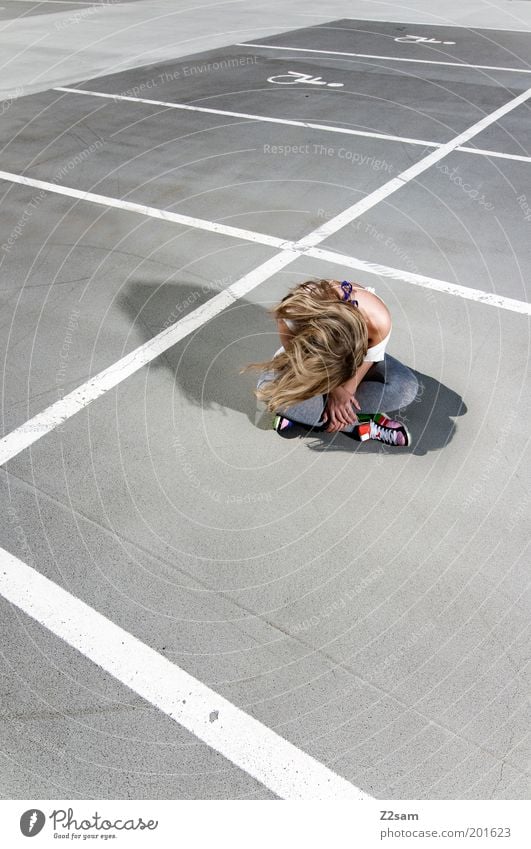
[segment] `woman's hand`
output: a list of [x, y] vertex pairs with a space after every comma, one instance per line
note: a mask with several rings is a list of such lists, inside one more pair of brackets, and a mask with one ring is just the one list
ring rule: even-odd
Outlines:
[[329, 426], [325, 428], [327, 432], [335, 432], [343, 429], [357, 420], [355, 409], [360, 411], [360, 406], [352, 392], [341, 386], [333, 390], [328, 395], [327, 404], [323, 416], [324, 420]]

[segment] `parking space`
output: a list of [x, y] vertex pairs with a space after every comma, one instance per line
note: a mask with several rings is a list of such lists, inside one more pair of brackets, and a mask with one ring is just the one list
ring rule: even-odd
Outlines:
[[[339, 435], [283, 442], [264, 430], [256, 443], [250, 381], [238, 382], [237, 366], [255, 356], [267, 356], [274, 343], [259, 302], [277, 294], [266, 287], [172, 350], [158, 365], [129, 379], [7, 465], [19, 514], [34, 531], [28, 543], [43, 573], [106, 615], [285, 737], [376, 797], [440, 794], [452, 797], [485, 792], [527, 792], [520, 773], [526, 748], [511, 759], [504, 783], [497, 785], [505, 726], [497, 712], [508, 707], [496, 690], [512, 692], [511, 711], [525, 716], [524, 691], [514, 678], [525, 654], [527, 576], [518, 535], [510, 534], [522, 447], [509, 439], [517, 423], [510, 414], [495, 458], [460, 446], [492, 441], [494, 410], [526, 411], [510, 378], [524, 360], [498, 362], [519, 328], [520, 315], [494, 313], [485, 345], [485, 318], [440, 294], [429, 305], [432, 320], [427, 323], [425, 293], [409, 298], [405, 283], [393, 291], [381, 280], [377, 289], [390, 302], [408, 302], [394, 350], [422, 373], [422, 400], [407, 417], [417, 441], [413, 453], [394, 455], [355, 450]], [[483, 776], [480, 788], [471, 789], [471, 764], [474, 779]], [[246, 328], [242, 338], [235, 340], [234, 327]], [[212, 793], [209, 783], [193, 792]], [[480, 492], [469, 483], [482, 477]], [[471, 537], [470, 525], [482, 529]]]
[[12, 652], [1, 660], [0, 677], [3, 693], [0, 733], [3, 754], [2, 767], [2, 798], [20, 798], [28, 796], [42, 798], [136, 798], [139, 794], [146, 798], [207, 798], [260, 799], [275, 798], [264, 787], [170, 719], [96, 667], [81, 655], [2, 599], [2, 642], [13, 642]]
[[[317, 212], [322, 207], [337, 213], [384, 183], [424, 155], [423, 144], [389, 144], [386, 140], [324, 132], [316, 128], [295, 127], [201, 113], [158, 108], [147, 104], [109, 101], [68, 93], [57, 103], [40, 95], [33, 96], [35, 111], [43, 113], [31, 122], [31, 143], [12, 142], [4, 151], [4, 170], [78, 190], [82, 189], [250, 229], [284, 238], [300, 238], [319, 223]], [[6, 126], [5, 137], [19, 130], [20, 119], [14, 114], [12, 131]], [[50, 133], [50, 145], [44, 145], [38, 140], [43, 133]], [[71, 126], [73, 108], [78, 129]], [[52, 115], [59, 111], [63, 118], [52, 120]]]
[[[325, 241], [323, 247], [411, 272], [420, 273], [527, 302], [531, 256], [521, 248], [529, 237], [530, 217], [526, 208], [524, 188], [530, 163], [476, 156], [455, 152], [412, 181], [401, 191], [399, 199], [393, 197], [371, 210]], [[322, 211], [323, 218], [333, 217], [326, 209]]]
[[[72, 88], [165, 103], [185, 103], [200, 109], [215, 109], [287, 120], [318, 122], [355, 130], [376, 132], [427, 141], [445, 142], [485, 114], [505, 103], [512, 90], [516, 93], [525, 81], [504, 75], [511, 88], [485, 84], [484, 74], [472, 73], [439, 83], [423, 77], [417, 68], [372, 63], [370, 68], [350, 57], [279, 52], [260, 44], [232, 48], [220, 59], [218, 51], [209, 51], [196, 57], [165, 65], [134, 70], [78, 84]], [[304, 78], [323, 81], [319, 83], [305, 82]], [[93, 109], [99, 102], [93, 99]]]
[[339, 53], [361, 53], [376, 57], [392, 57], [396, 61], [414, 60], [420, 62], [451, 62], [478, 65], [504, 66], [516, 69], [529, 68], [529, 42], [527, 33], [508, 30], [495, 31], [424, 23], [420, 24], [342, 19], [258, 40], [254, 43], [280, 46], [286, 48], [318, 50], [328, 54]]
[[101, 370], [112, 364], [197, 307], [272, 254], [271, 248], [199, 231], [136, 214], [46, 193], [33, 212], [31, 204], [40, 193], [33, 188], [14, 186], [9, 195], [11, 228], [31, 209], [21, 234], [4, 254], [2, 294], [3, 430], [6, 434]]
[[[526, 656], [529, 603], [519, 511], [525, 478], [520, 424], [531, 414], [525, 394], [528, 215], [521, 199], [531, 162], [439, 147], [523, 93], [524, 74], [502, 71], [510, 87], [461, 68], [433, 64], [441, 61], [523, 68], [530, 43], [525, 34], [470, 32], [453, 28], [337, 21], [261, 41], [82, 83], [73, 87], [20, 99], [6, 112], [2, 139], [3, 287], [4, 435], [79, 386], [90, 395], [25, 448], [11, 451], [0, 481], [11, 511], [3, 546], [59, 586], [363, 792], [378, 798], [525, 798], [528, 788]], [[48, 795], [51, 784], [73, 798], [272, 798], [277, 794], [234, 764], [228, 750], [207, 744], [45, 629], [6, 603], [3, 649], [6, 682], [17, 667], [25, 687], [3, 703], [2, 734], [10, 743], [5, 795], [16, 795], [28, 763], [36, 765], [32, 789]], [[339, 433], [280, 440], [253, 394], [255, 375], [239, 371], [247, 362], [268, 359], [280, 343], [267, 311], [293, 284], [312, 276], [355, 279], [376, 289], [393, 313], [392, 353], [416, 371], [422, 391], [404, 415], [415, 442], [405, 451], [352, 442]], [[525, 155], [524, 103], [474, 135], [465, 145]], [[187, 319], [183, 336], [119, 375], [122, 359]], [[118, 377], [98, 394], [88, 384], [115, 363]], [[232, 301], [195, 319], [195, 311], [229, 288]], [[329, 50], [385, 56], [368, 69], [357, 57], [332, 57]], [[413, 71], [391, 66], [397, 49], [420, 61]], [[326, 262], [299, 240], [309, 234], [329, 254]], [[430, 290], [427, 276], [462, 288]], [[423, 171], [423, 159], [436, 150], [442, 155]], [[351, 212], [327, 232], [321, 229], [347, 210]], [[502, 295], [496, 308], [480, 296]], [[396, 181], [412, 165], [420, 170]]]

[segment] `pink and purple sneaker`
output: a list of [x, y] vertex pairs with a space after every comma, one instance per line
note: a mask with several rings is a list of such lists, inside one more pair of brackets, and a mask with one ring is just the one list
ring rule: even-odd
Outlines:
[[382, 413], [376, 413], [365, 421], [360, 422], [353, 431], [362, 442], [371, 439], [383, 442], [388, 445], [406, 447], [410, 445], [411, 440], [409, 432], [403, 423], [391, 419]]
[[281, 433], [285, 431], [294, 426], [294, 422], [279, 414], [277, 414], [273, 421], [273, 427], [277, 433]]

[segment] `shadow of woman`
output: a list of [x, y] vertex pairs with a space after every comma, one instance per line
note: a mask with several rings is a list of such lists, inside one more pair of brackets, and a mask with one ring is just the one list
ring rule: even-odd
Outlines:
[[[255, 302], [242, 298], [210, 318], [171, 348], [157, 361], [158, 367], [170, 368], [182, 396], [192, 405], [226, 414], [229, 409], [244, 413], [253, 427], [265, 429], [270, 427], [273, 417], [255, 397], [254, 392], [259, 372], [250, 371], [240, 375], [240, 369], [248, 363], [269, 360], [281, 343], [267, 311], [281, 296], [271, 286], [272, 299], [265, 302]], [[407, 425], [412, 435], [412, 444], [409, 448], [397, 450], [375, 441], [360, 443], [342, 434], [295, 426], [287, 432], [286, 438], [304, 438], [312, 451], [361, 450], [365, 453], [400, 455], [411, 453], [420, 455], [443, 448], [452, 439], [457, 427], [452, 419], [465, 414], [468, 410], [462, 399], [456, 392], [428, 375], [412, 369], [419, 383], [419, 391], [415, 400], [405, 409], [393, 412]], [[127, 290], [120, 295], [120, 303], [137, 329], [141, 328], [149, 340], [166, 327], [180, 320], [208, 301], [220, 291], [203, 283], [147, 283], [143, 282], [129, 282]]]

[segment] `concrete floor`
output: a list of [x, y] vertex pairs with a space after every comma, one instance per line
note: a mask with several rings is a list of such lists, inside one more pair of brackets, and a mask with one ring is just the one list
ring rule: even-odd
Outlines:
[[[0, 27], [0, 45], [4, 61], [0, 89], [0, 97], [17, 96], [110, 73], [151, 63], [169, 61], [195, 53], [344, 18], [381, 21], [394, 20], [442, 25], [454, 24], [466, 27], [530, 31], [531, 27], [531, 3], [500, 0], [495, 4], [487, 0], [447, 0], [443, 8], [432, 0], [411, 0], [403, 6], [364, 0], [328, 0], [325, 8], [320, 0], [293, 0], [288, 4], [281, 0], [214, 0], [208, 3], [208, 14], [197, 11], [197, 5], [184, 0], [143, 0], [131, 3], [112, 2], [85, 6], [73, 10], [68, 6], [61, 11], [47, 3], [24, 2], [24, 18], [19, 17], [22, 0], [2, 0], [3, 14], [13, 14], [13, 18]], [[497, 37], [489, 34], [487, 56]], [[39, 13], [27, 15], [30, 8]]]
[[[353, 269], [303, 256], [6, 464], [0, 483], [9, 511], [1, 545], [54, 581], [373, 797], [384, 799], [529, 799], [528, 568], [524, 558], [529, 508], [525, 425], [530, 413], [525, 381], [529, 339], [527, 316], [366, 272], [354, 276], [386, 299], [395, 319], [390, 351], [418, 372], [422, 393], [405, 415], [415, 441], [404, 451], [354, 443], [339, 434], [278, 438], [252, 397], [253, 375], [238, 375], [242, 364], [269, 357], [280, 343], [266, 311], [292, 285], [308, 276], [351, 277]], [[327, 27], [313, 28], [316, 4], [280, 13], [274, 4], [224, 7], [198, 38], [206, 18], [184, 11], [178, 39], [161, 46], [156, 11], [170, 5], [150, 2], [140, 53], [93, 39], [101, 18], [135, 27], [146, 13], [146, 3], [106, 8], [75, 26], [75, 38], [95, 43], [75, 60], [48, 39], [15, 61], [6, 84], [26, 95], [7, 102], [1, 127], [2, 170], [296, 240], [383, 184], [432, 150], [426, 146], [53, 91], [58, 84], [113, 94], [140, 90], [140, 97], [308, 121], [433, 142], [447, 141], [530, 86], [528, 74], [313, 55], [219, 45], [271, 35], [263, 43], [392, 56], [398, 24], [361, 24], [339, 19], [364, 4], [332, 3]], [[276, 249], [46, 192], [2, 262], [0, 345], [3, 368], [3, 435], [274, 255]], [[270, 791], [14, 607], [1, 600], [1, 798], [275, 798]], [[455, 151], [444, 161], [485, 199], [480, 203], [435, 166], [323, 242], [323, 248], [527, 302], [529, 223], [518, 197], [529, 187], [530, 162]], [[530, 33], [441, 29], [431, 24], [429, 35], [456, 41], [444, 60], [518, 68], [529, 63]], [[523, 105], [473, 139], [469, 146], [529, 157], [529, 105]], [[37, 194], [35, 188], [2, 181], [1, 224], [4, 242]], [[343, 81], [343, 90], [272, 86], [266, 79], [291, 70]], [[473, 27], [499, 25], [502, 11], [460, 2], [454, 14]], [[48, 11], [12, 23], [13, 42], [33, 25], [49, 33], [67, 12]], [[431, 3], [409, 7], [411, 19], [426, 21]], [[524, 28], [527, 7], [504, 24]], [[409, 56], [435, 56], [417, 45]]]

